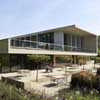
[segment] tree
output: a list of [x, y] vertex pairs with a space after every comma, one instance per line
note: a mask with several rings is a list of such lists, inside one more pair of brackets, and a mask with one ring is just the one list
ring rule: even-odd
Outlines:
[[40, 65], [45, 63], [49, 63], [50, 59], [50, 56], [44, 55], [27, 55], [28, 60], [31, 62], [33, 63], [31, 64], [34, 64], [37, 70], [36, 79], [37, 82], [38, 80], [38, 69]]
[[56, 58], [57, 62], [64, 63], [71, 63], [72, 61], [72, 56], [59, 56], [57, 57]]
[[5, 69], [4, 67], [8, 67], [9, 63], [8, 59], [9, 61], [8, 57], [10, 56], [5, 54], [3, 55], [4, 54], [0, 55], [0, 71], [2, 72], [3, 67]]

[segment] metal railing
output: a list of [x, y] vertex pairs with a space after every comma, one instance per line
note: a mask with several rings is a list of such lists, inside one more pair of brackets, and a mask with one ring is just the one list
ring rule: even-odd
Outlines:
[[88, 48], [80, 48], [73, 46], [68, 45], [64, 45], [52, 43], [48, 43], [35, 41], [23, 40], [19, 40], [15, 39], [13, 40], [12, 38], [10, 45], [11, 43], [11, 47], [15, 47], [19, 48], [17, 47], [22, 48], [32, 48], [36, 49], [34, 48], [39, 49], [53, 50], [62, 51], [69, 51], [82, 52], [95, 53], [96, 53], [96, 49]]

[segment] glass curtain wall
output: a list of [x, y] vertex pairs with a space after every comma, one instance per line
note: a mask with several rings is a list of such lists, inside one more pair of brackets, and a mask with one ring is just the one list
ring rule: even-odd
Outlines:
[[[34, 35], [33, 34], [32, 35], [30, 34], [31, 35], [21, 36], [21, 37], [13, 38], [11, 39], [11, 46], [14, 46], [14, 47], [34, 47], [34, 46], [31, 45], [35, 45], [33, 43], [35, 41], [36, 42], [36, 35], [35, 34]], [[32, 41], [34, 41], [32, 42]], [[36, 47], [36, 46], [35, 47]]]
[[71, 50], [72, 44], [71, 39], [72, 41], [72, 36], [67, 34], [64, 34], [64, 50], [66, 51]]
[[54, 33], [39, 33], [37, 34], [31, 34], [19, 37], [15, 38], [12, 38], [11, 41], [11, 46], [18, 47], [27, 47], [30, 48], [28, 47], [33, 48], [38, 48], [45, 49], [49, 49], [53, 48], [52, 44], [54, 43]]
[[54, 43], [54, 33], [45, 33], [43, 34], [38, 34], [38, 41], [41, 42], [50, 43]]
[[83, 37], [74, 35], [66, 34], [64, 34], [64, 50], [67, 51], [69, 50], [74, 51], [80, 51], [81, 50], [83, 46], [83, 42], [81, 41], [83, 41]]
[[44, 33], [42, 34], [38, 34], [38, 42], [39, 40], [38, 48], [49, 49], [51, 49], [49, 50], [53, 49], [54, 39], [54, 33]]
[[[56, 44], [54, 44], [54, 33], [52, 32], [48, 33], [45, 33], [31, 34], [15, 38], [12, 38], [11, 41], [11, 46], [19, 47], [23, 47], [25, 48], [29, 47], [27, 48], [31, 47], [29, 48], [34, 48], [47, 49], [54, 50], [54, 49], [56, 46]], [[67, 51], [77, 51], [81, 49], [83, 44], [83, 37], [77, 36], [76, 35], [64, 34], [64, 50]]]
[[[59, 45], [55, 44], [54, 41], [54, 32], [50, 32], [48, 33], [40, 33], [32, 34], [24, 35], [19, 37], [13, 38], [11, 38], [11, 45], [12, 47], [25, 48], [32, 48], [36, 49], [34, 48], [38, 49], [36, 48], [41, 49], [53, 50], [66, 51], [72, 51], [87, 52], [94, 52], [96, 51], [85, 48], [84, 47], [85, 43], [84, 45], [85, 37], [77, 35], [68, 34], [64, 33], [64, 46], [63, 44]], [[63, 47], [64, 49], [61, 48]]]

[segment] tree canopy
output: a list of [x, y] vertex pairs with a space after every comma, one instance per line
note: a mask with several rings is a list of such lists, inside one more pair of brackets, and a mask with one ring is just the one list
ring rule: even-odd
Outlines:
[[28, 59], [33, 62], [38, 63], [45, 62], [49, 62], [50, 60], [50, 56], [44, 55], [27, 55]]

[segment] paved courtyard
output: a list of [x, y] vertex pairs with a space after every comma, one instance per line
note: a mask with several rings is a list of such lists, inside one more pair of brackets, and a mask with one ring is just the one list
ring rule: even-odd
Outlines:
[[[24, 88], [29, 91], [35, 91], [37, 93], [42, 94], [40, 93], [45, 94], [49, 96], [52, 96], [56, 94], [57, 94], [57, 92], [61, 89], [69, 87], [71, 79], [71, 76], [73, 73], [80, 72], [83, 68], [92, 71], [93, 67], [88, 67], [91, 65], [83, 65], [85, 66], [80, 66], [74, 67], [76, 66], [70, 67], [69, 66], [65, 67], [65, 66], [61, 68], [55, 68], [54, 67], [53, 72], [46, 72], [45, 69], [39, 70], [38, 71], [38, 82], [36, 82], [36, 80], [37, 70], [20, 70], [17, 72], [12, 73], [0, 74], [0, 79], [3, 75], [3, 77], [13, 77], [17, 80], [23, 82], [24, 82]], [[94, 66], [97, 67], [99, 67], [99, 65]]]

